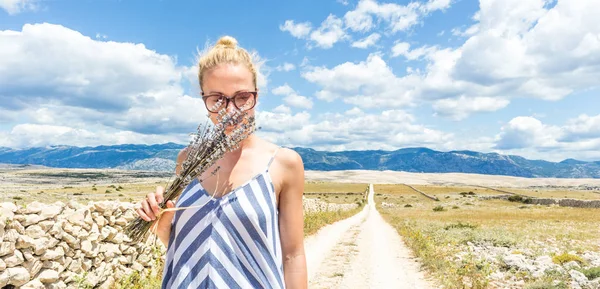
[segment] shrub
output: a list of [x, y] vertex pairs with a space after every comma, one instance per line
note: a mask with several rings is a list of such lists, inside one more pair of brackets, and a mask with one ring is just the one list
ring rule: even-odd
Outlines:
[[522, 197], [518, 195], [513, 195], [509, 197], [508, 196], [508, 201], [515, 202], [523, 202], [523, 197]]
[[434, 207], [433, 210], [434, 211], [436, 212], [445, 211], [445, 208], [442, 206], [441, 205]]
[[408, 204], [407, 203], [404, 207], [408, 208], [413, 207], [412, 205]]
[[552, 259], [555, 264], [560, 264], [560, 265], [573, 261], [575, 261], [581, 264], [585, 262], [583, 260], [581, 257], [574, 255], [566, 253], [562, 253], [564, 254], [554, 256]]
[[589, 280], [593, 280], [600, 277], [600, 267], [594, 267], [586, 269], [581, 270], [581, 271]]
[[459, 209], [459, 206], [453, 206], [452, 209]]
[[445, 230], [454, 229], [473, 229], [477, 228], [477, 225], [475, 225], [467, 223], [463, 223], [459, 221], [458, 223], [448, 225], [444, 227]]
[[107, 189], [105, 192], [106, 194], [113, 193], [111, 191]]
[[83, 192], [75, 192], [77, 193], [73, 193], [73, 195], [80, 196], [78, 195], [83, 195]]

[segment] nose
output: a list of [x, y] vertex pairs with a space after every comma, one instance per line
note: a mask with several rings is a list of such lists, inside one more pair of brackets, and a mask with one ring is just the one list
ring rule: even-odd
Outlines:
[[236, 109], [234, 102], [234, 99], [227, 98], [226, 101], [226, 111], [231, 112]]

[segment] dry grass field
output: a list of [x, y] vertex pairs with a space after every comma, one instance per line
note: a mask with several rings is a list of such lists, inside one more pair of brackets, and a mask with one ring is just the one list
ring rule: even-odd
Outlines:
[[504, 190], [510, 192], [527, 196], [541, 198], [555, 198], [559, 199], [564, 198], [568, 198], [586, 200], [600, 200], [600, 190], [596, 191], [592, 190], [578, 190], [574, 188], [570, 189], [535, 188], [505, 188], [499, 187], [498, 189]]
[[[528, 288], [563, 288], [561, 284], [569, 284], [569, 273], [548, 271], [540, 275], [512, 266], [511, 255], [533, 260], [542, 256], [558, 256], [569, 253], [575, 256], [581, 256], [586, 252], [600, 253], [600, 210], [552, 206], [537, 206], [501, 200], [479, 200], [478, 196], [499, 193], [479, 188], [424, 185], [414, 187], [420, 190], [438, 197], [441, 201], [436, 201], [423, 197], [415, 198], [405, 185], [375, 185], [376, 199], [379, 211], [399, 232], [417, 256], [421, 258], [424, 265], [445, 284], [447, 288]], [[579, 264], [582, 268], [586, 266], [595, 267], [583, 261]], [[525, 190], [519, 190], [519, 193], [532, 193]], [[577, 193], [564, 192], [572, 197]], [[553, 197], [552, 193], [540, 197]]]

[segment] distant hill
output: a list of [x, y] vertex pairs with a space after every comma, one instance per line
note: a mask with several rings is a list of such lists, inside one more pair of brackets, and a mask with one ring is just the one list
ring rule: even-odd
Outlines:
[[[587, 178], [600, 178], [600, 161], [588, 162], [570, 159], [559, 162], [552, 162], [541, 160], [530, 160], [519, 156], [469, 151], [456, 151], [442, 152], [424, 148], [406, 148], [393, 151], [373, 150], [331, 152], [297, 147], [292, 149], [298, 152], [303, 159], [306, 170], [385, 170], [434, 173], [457, 172], [528, 177]], [[21, 149], [15, 149], [0, 147], [0, 163], [44, 165], [50, 167], [75, 168], [115, 168], [132, 170], [173, 171], [177, 154], [185, 145], [168, 143], [152, 145], [123, 145], [88, 147], [56, 146]]]

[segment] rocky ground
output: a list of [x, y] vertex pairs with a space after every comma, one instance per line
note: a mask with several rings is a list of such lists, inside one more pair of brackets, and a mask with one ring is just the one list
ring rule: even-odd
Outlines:
[[481, 264], [487, 264], [492, 271], [489, 277], [491, 288], [524, 288], [526, 281], [536, 279], [545, 279], [555, 287], [565, 280], [572, 280], [565, 283], [569, 288], [586, 288], [595, 289], [600, 288], [600, 276], [590, 280], [581, 272], [587, 269], [600, 267], [600, 253], [589, 251], [580, 252], [572, 251], [564, 254], [558, 247], [549, 246], [547, 242], [534, 242], [521, 248], [513, 248], [494, 246], [490, 244], [477, 244], [469, 243], [462, 248], [461, 252], [455, 255], [455, 261], [459, 262], [465, 258], [473, 258], [481, 260]]

